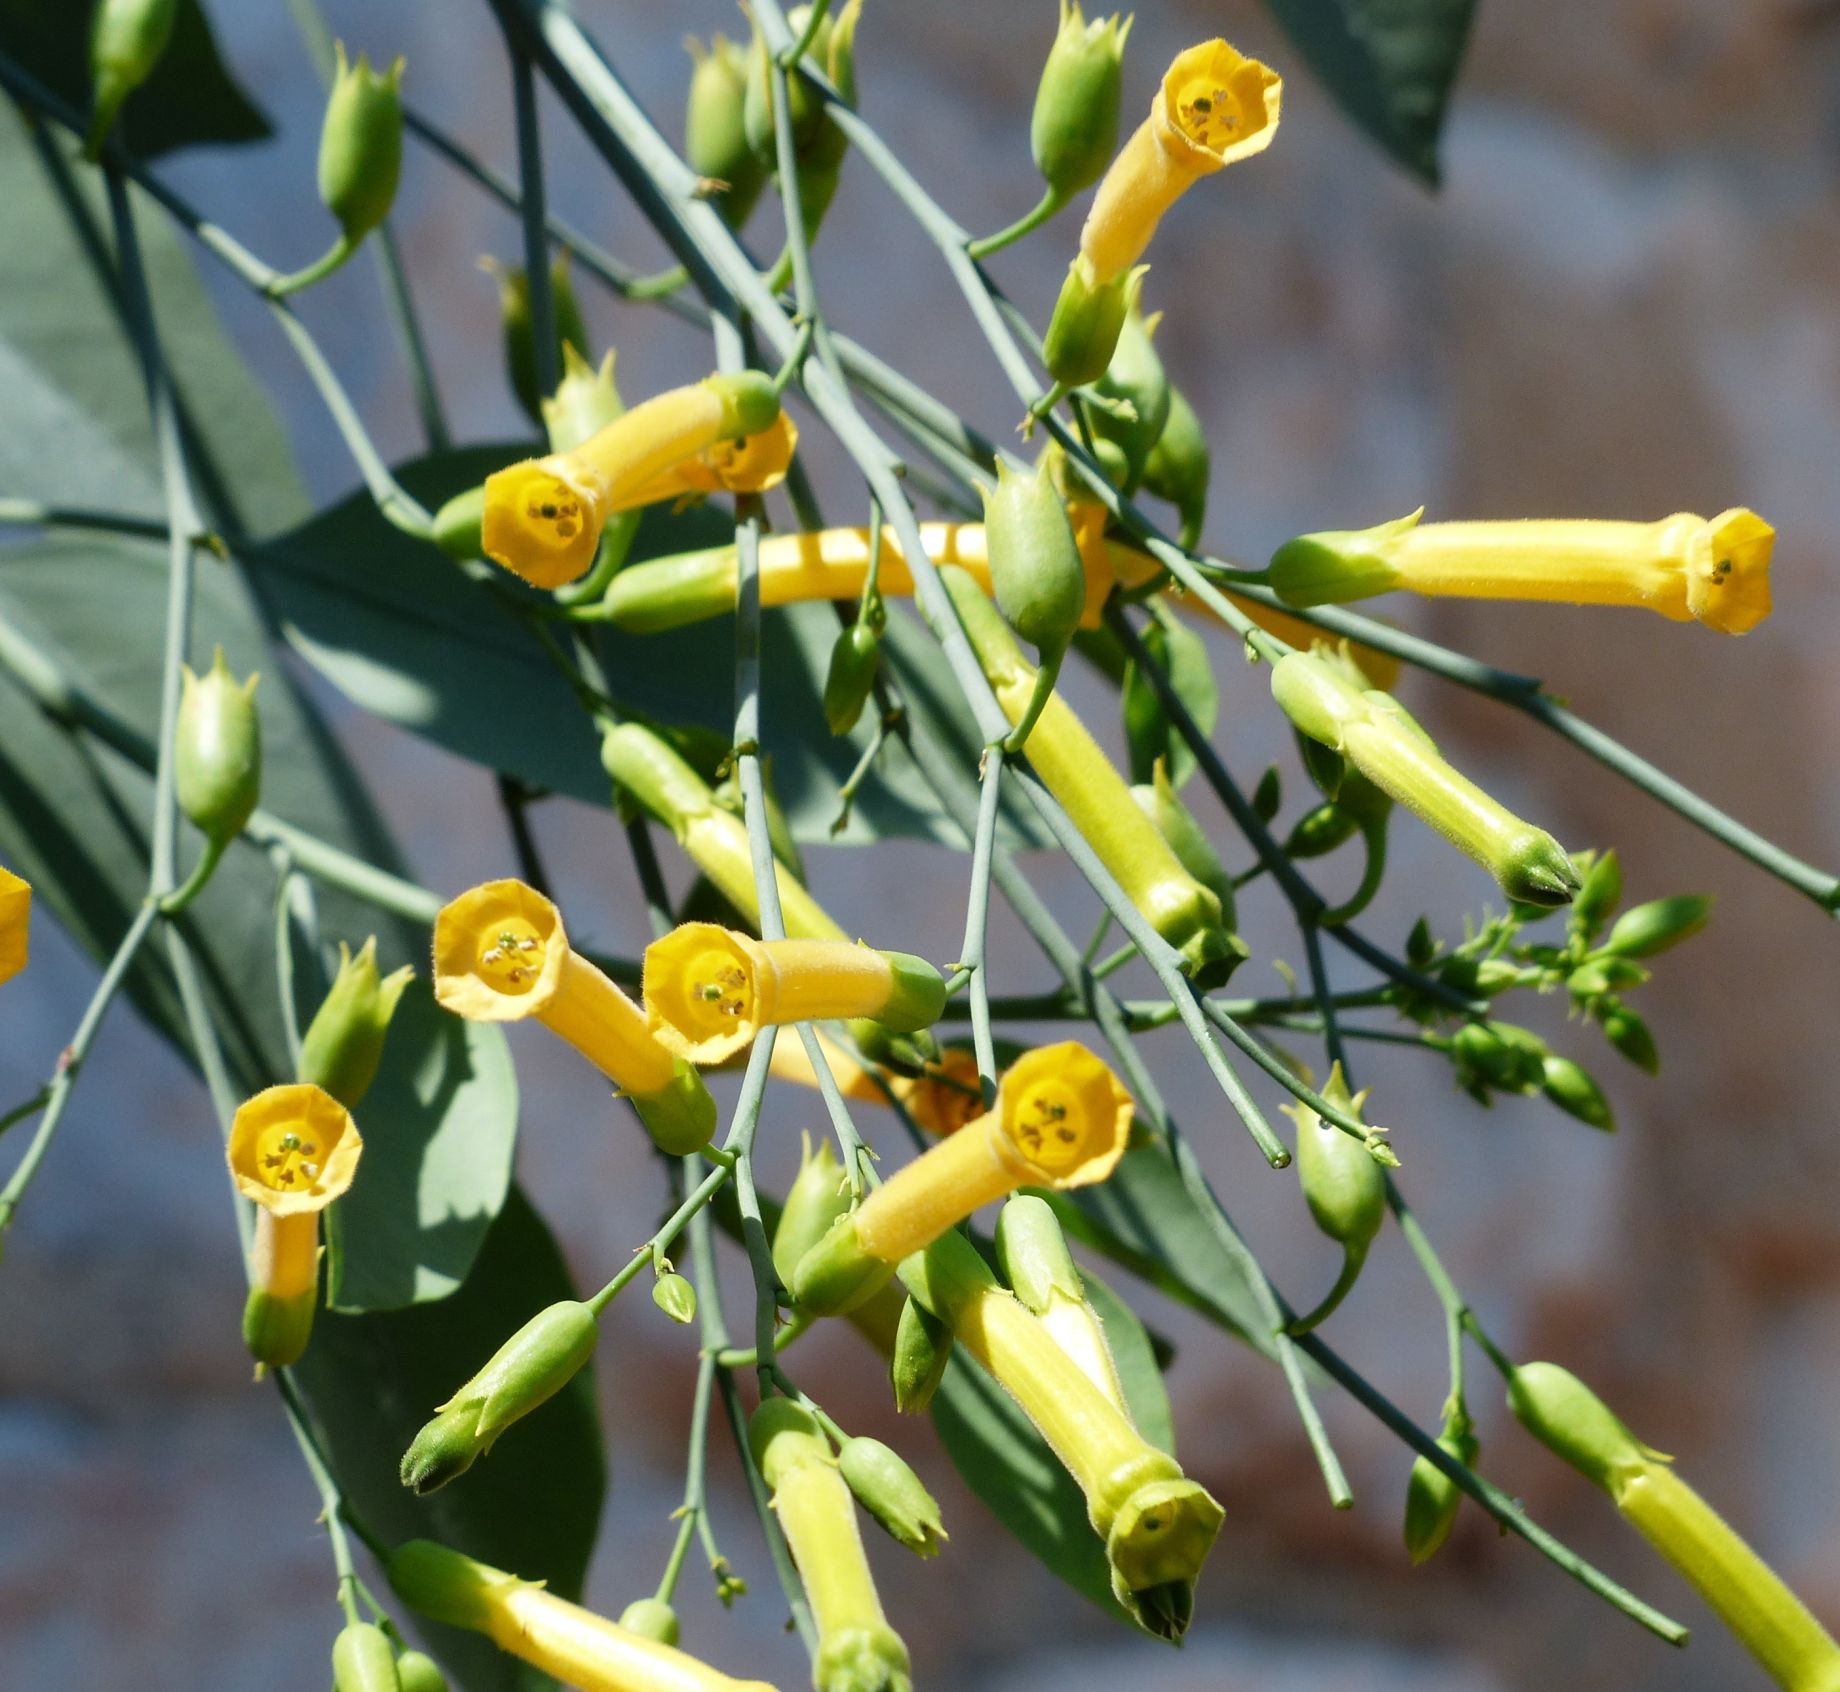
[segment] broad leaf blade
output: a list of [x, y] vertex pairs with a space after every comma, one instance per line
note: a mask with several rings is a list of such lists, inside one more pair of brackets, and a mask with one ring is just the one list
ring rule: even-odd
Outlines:
[[1265, 0], [1266, 6], [1346, 113], [1399, 163], [1434, 187], [1440, 179], [1439, 144], [1446, 111], [1464, 51], [1476, 0]]
[[[551, 1401], [511, 1428], [467, 1474], [427, 1499], [417, 1499], [397, 1478], [401, 1455], [425, 1420], [523, 1322], [550, 1303], [575, 1296], [555, 1241], [521, 1192], [514, 1186], [461, 1289], [445, 1300], [399, 1312], [352, 1316], [321, 1312], [307, 1355], [294, 1371], [319, 1425], [341, 1488], [369, 1529], [390, 1545], [426, 1536], [528, 1578], [544, 1579], [563, 1597], [580, 1597], [607, 1480], [590, 1367]], [[417, 1626], [468, 1692], [532, 1692], [551, 1683], [478, 1636], [417, 1621]]]

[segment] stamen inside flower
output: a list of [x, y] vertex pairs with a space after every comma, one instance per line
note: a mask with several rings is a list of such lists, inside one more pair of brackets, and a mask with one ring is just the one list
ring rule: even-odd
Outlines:
[[1209, 76], [1186, 81], [1177, 93], [1174, 104], [1178, 124], [1186, 136], [1198, 145], [1211, 151], [1220, 152], [1239, 131], [1244, 116], [1230, 89]]
[[751, 977], [737, 963], [733, 954], [724, 950], [711, 948], [697, 953], [686, 966], [687, 996], [698, 1027], [689, 1031], [702, 1038], [726, 1032], [731, 1025], [751, 1017], [755, 998]]
[[1047, 1080], [1030, 1088], [1012, 1118], [1015, 1138], [1032, 1162], [1052, 1172], [1062, 1169], [1079, 1159], [1082, 1139], [1081, 1103], [1073, 1089], [1058, 1080]]
[[519, 996], [530, 992], [542, 974], [546, 957], [546, 941], [533, 924], [519, 917], [511, 917], [496, 925], [478, 957], [478, 972], [485, 984], [502, 993]]
[[304, 1136], [295, 1129], [276, 1125], [263, 1131], [257, 1146], [256, 1169], [260, 1179], [275, 1191], [295, 1191], [311, 1184], [320, 1174], [319, 1147], [315, 1139]]

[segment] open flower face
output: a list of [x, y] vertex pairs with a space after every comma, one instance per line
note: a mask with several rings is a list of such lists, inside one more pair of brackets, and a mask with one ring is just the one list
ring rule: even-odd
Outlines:
[[578, 579], [589, 569], [598, 548], [604, 514], [599, 493], [561, 457], [521, 461], [487, 478], [481, 537], [485, 555], [536, 587], [553, 589]]
[[1262, 62], [1244, 57], [1223, 40], [1215, 39], [1179, 53], [1166, 74], [1153, 113], [1159, 140], [1197, 173], [1208, 172], [1263, 150], [1273, 140], [1279, 119], [1282, 80]]
[[998, 1128], [1014, 1155], [1028, 1168], [1028, 1179], [1053, 1188], [1077, 1187], [1104, 1179], [1117, 1164], [1128, 1142], [1132, 1117], [1132, 1100], [1108, 1067], [1080, 1043], [1064, 1042], [1026, 1052], [1003, 1076], [997, 1107]]
[[311, 1084], [290, 1084], [268, 1088], [243, 1104], [234, 1118], [227, 1154], [234, 1183], [241, 1194], [276, 1216], [305, 1215], [322, 1209], [350, 1187], [362, 1150], [362, 1139], [349, 1113], [328, 1094]]
[[1775, 535], [1773, 527], [1749, 509], [1737, 508], [1723, 512], [1707, 523], [1687, 562], [1686, 607], [1695, 619], [1721, 632], [1741, 635], [1769, 616], [1772, 607], [1769, 573]]
[[657, 1036], [685, 1056], [702, 1063], [717, 1062], [748, 1045], [760, 1028], [757, 976], [759, 945], [716, 924], [689, 923], [650, 945], [645, 953], [643, 990], [649, 1025]]
[[8, 980], [26, 967], [29, 953], [29, 928], [32, 888], [21, 878], [0, 866], [0, 983]]
[[512, 1021], [541, 1013], [556, 995], [569, 946], [558, 908], [519, 880], [502, 880], [482, 884], [447, 904], [438, 916], [434, 933], [435, 994], [441, 1005], [469, 1020]]

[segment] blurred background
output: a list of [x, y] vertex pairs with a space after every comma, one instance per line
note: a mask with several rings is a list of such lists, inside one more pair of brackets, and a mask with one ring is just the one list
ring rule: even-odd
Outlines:
[[[1840, 729], [1840, 577], [1840, 9], [1824, 0], [1482, 0], [1434, 197], [1399, 174], [1347, 125], [1250, 0], [1141, 5], [1126, 64], [1128, 123], [1180, 46], [1218, 32], [1286, 73], [1284, 128], [1271, 152], [1190, 195], [1163, 226], [1145, 305], [1168, 310], [1158, 346], [1207, 425], [1216, 458], [1209, 546], [1251, 560], [1295, 532], [1399, 516], [1657, 515], [1750, 503], [1777, 524], [1776, 616], [1742, 643], [1626, 610], [1388, 604], [1387, 616], [1550, 684], [1585, 714], [1801, 856], [1840, 862], [1840, 785], [1827, 767]], [[1840, 959], [1820, 914], [1584, 759], [1489, 702], [1410, 676], [1402, 693], [1457, 760], [1572, 846], [1617, 845], [1631, 897], [1716, 892], [1716, 919], [1640, 996], [1666, 1065], [1651, 1081], [1546, 1005], [1525, 1016], [1604, 1081], [1622, 1127], [1606, 1139], [1534, 1099], [1480, 1112], [1420, 1053], [1360, 1054], [1419, 1212], [1487, 1324], [1511, 1351], [1575, 1366], [1746, 1531], [1831, 1625], [1840, 1620], [1840, 1147], [1829, 1077]], [[276, 1404], [251, 1388], [236, 1325], [243, 1287], [207, 1102], [187, 1071], [121, 1007], [101, 1043], [64, 1136], [8, 1242], [0, 1289], [0, 1646], [8, 1685], [320, 1692], [334, 1621], [317, 1504]], [[813, 1337], [797, 1369], [846, 1425], [897, 1441], [938, 1493], [953, 1538], [935, 1564], [872, 1548], [923, 1687], [1099, 1689], [1391, 1692], [1713, 1692], [1762, 1678], [1596, 1493], [1510, 1425], [1488, 1378], [1473, 1377], [1485, 1470], [1570, 1543], [1696, 1629], [1689, 1652], [1670, 1652], [1469, 1509], [1443, 1555], [1414, 1572], [1398, 1542], [1405, 1451], [1331, 1388], [1321, 1394], [1358, 1506], [1332, 1513], [1276, 1372], [1149, 1294], [1138, 1307], [1178, 1348], [1170, 1382], [1184, 1462], [1229, 1509], [1184, 1652], [1127, 1635], [1043, 1573], [961, 1488], [924, 1423], [895, 1427], [879, 1366], [848, 1332]], [[1026, 122], [1054, 8], [871, 0], [858, 40], [862, 109], [969, 229], [1000, 227], [1035, 200]], [[1017, 412], [934, 255], [859, 160], [848, 165], [816, 259], [830, 317], [1000, 436]], [[592, 1075], [539, 1035], [515, 1039], [524, 1102], [519, 1170], [584, 1282], [597, 1285], [655, 1223], [662, 1177]], [[695, 1344], [634, 1294], [605, 1323], [598, 1375], [613, 1474], [589, 1598], [610, 1613], [655, 1584], [677, 1498]], [[170, 179], [264, 258], [286, 268], [317, 255], [326, 232], [311, 187], [321, 96], [283, 7], [210, 5], [226, 59], [278, 124], [274, 142], [168, 160]], [[499, 357], [496, 290], [474, 261], [520, 256], [513, 222], [411, 142], [396, 222], [461, 439], [521, 433]], [[491, 776], [354, 712], [314, 683], [426, 885], [448, 892], [512, 866]], [[509, 83], [485, 7], [327, 3], [352, 49], [407, 55], [410, 98], [482, 156], [511, 168]], [[1179, 1034], [1150, 1044], [1175, 1109], [1279, 1287], [1311, 1303], [1334, 1269], [1289, 1175], [1265, 1172]], [[680, 1589], [688, 1646], [789, 1689], [809, 1676], [723, 1442], [712, 1468], [722, 1546], [754, 1590], [723, 1618], [695, 1558]], [[1327, 1336], [1406, 1409], [1433, 1421], [1444, 1392], [1438, 1307], [1391, 1231]], [[939, 847], [812, 851], [812, 880], [843, 920], [935, 955], [961, 925], [965, 861]], [[369, 263], [307, 295], [301, 309], [392, 457], [423, 446]], [[668, 133], [680, 135], [685, 33], [745, 27], [723, 0], [583, 0], [578, 11]], [[578, 933], [625, 952], [644, 942], [643, 916], [606, 813], [552, 800], [537, 824]], [[31, 982], [0, 1009], [0, 1099], [36, 1087], [94, 985], [95, 965], [41, 922]], [[228, 325], [281, 408], [316, 499], [342, 496], [357, 477], [266, 313], [206, 265]], [[1421, 911], [1481, 910], [1491, 886], [1405, 817], [1393, 827], [1393, 878], [1365, 926], [1396, 945]], [[650, 267], [664, 254], [556, 108], [545, 106], [555, 208], [625, 260]], [[578, 282], [598, 344], [615, 346], [628, 399], [708, 368], [687, 330]], [[1286, 752], [1256, 676], [1221, 642], [1222, 750], [1243, 779]], [[1079, 223], [1072, 212], [992, 266], [1034, 321], [1044, 322]], [[1256, 895], [1243, 913], [1254, 954], [1235, 990], [1279, 991], [1273, 960], [1302, 961], [1275, 901]], [[815, 1103], [803, 1094], [769, 1102], [764, 1171], [782, 1187]], [[1046, 984], [1026, 939], [998, 916], [992, 952], [999, 992]], [[1038, 883], [1076, 933], [1090, 925], [1092, 896], [1045, 855]], [[835, 518], [862, 521], [861, 491], [819, 448], [820, 489]], [[1074, 696], [1118, 739], [1104, 690], [1079, 677]]]

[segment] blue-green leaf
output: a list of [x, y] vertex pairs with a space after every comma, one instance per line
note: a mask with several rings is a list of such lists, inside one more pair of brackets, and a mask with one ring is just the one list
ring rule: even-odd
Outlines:
[[1265, 0], [1266, 6], [1346, 113], [1396, 160], [1432, 186], [1440, 180], [1439, 145], [1447, 106], [1464, 52], [1476, 0]]

